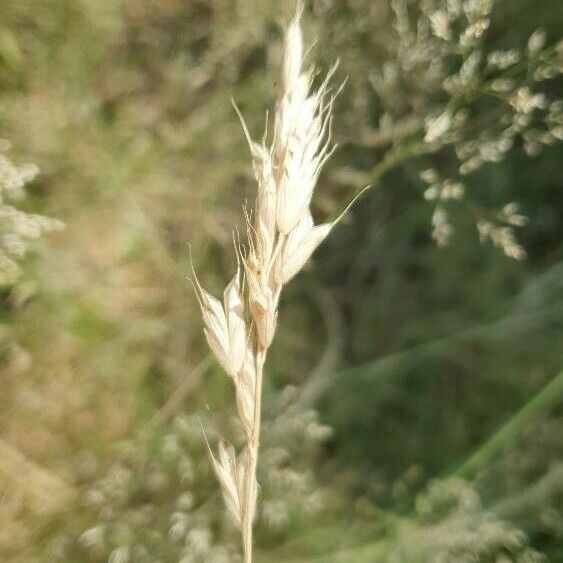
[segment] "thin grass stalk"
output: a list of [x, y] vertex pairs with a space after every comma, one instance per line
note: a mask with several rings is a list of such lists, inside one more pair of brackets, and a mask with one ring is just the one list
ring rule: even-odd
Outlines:
[[527, 428], [556, 405], [561, 402], [563, 394], [563, 370], [554, 377], [536, 394], [514, 415], [504, 424], [452, 473], [453, 476], [458, 476], [467, 478], [472, 476], [483, 467], [511, 441], [517, 438], [523, 430]]
[[[266, 356], [266, 350], [259, 349], [256, 356], [257, 366], [257, 381], [255, 397], [255, 402], [254, 425], [255, 431], [252, 437], [250, 454], [251, 464], [250, 469], [245, 487], [251, 487], [250, 482], [256, 479], [256, 473], [260, 442], [261, 414], [262, 384], [263, 376], [263, 372]], [[246, 518], [244, 525], [243, 538], [244, 563], [252, 563], [253, 541], [253, 522], [251, 518]], [[251, 513], [252, 507], [247, 505], [246, 512], [247, 514]], [[250, 504], [251, 498], [247, 497], [246, 502]]]

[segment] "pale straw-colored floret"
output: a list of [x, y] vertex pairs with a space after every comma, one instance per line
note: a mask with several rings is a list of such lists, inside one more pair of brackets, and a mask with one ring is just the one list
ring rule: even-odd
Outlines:
[[219, 300], [203, 289], [194, 272], [193, 283], [201, 310], [204, 324], [204, 332], [208, 343], [216, 358], [227, 374], [234, 378], [236, 377], [243, 364], [246, 351], [246, 330], [244, 316], [244, 306], [239, 269], [225, 290], [223, 304]]
[[276, 223], [280, 233], [288, 235], [308, 209], [318, 177], [324, 163], [331, 154], [333, 149], [330, 142], [330, 121], [331, 99], [325, 105], [326, 83], [318, 92], [308, 95], [312, 79], [310, 74], [301, 74], [290, 89], [285, 92], [278, 108], [275, 125], [276, 135], [273, 148], [274, 173], [276, 178], [277, 194]]
[[253, 344], [249, 342], [244, 363], [242, 368], [237, 376], [236, 385], [236, 396], [237, 408], [240, 420], [248, 436], [251, 436], [254, 430], [255, 397], [256, 381], [256, 361]]
[[283, 249], [278, 258], [279, 263], [278, 274], [278, 278], [281, 283], [287, 283], [299, 272], [312, 255], [315, 249], [319, 246], [329, 233], [333, 224], [324, 224], [315, 226], [310, 212], [306, 212], [302, 217], [298, 223], [289, 235]]
[[273, 170], [277, 187], [277, 206], [276, 213], [277, 227], [280, 233], [288, 235], [307, 210], [322, 166], [333, 150], [330, 140], [330, 123], [333, 98], [326, 99], [329, 94], [328, 81], [334, 71], [335, 67], [329, 72], [327, 78], [317, 91], [311, 92], [314, 72], [301, 70], [303, 44], [298, 17], [290, 24], [285, 37], [281, 96], [277, 104], [274, 126], [274, 140], [272, 148]]
[[235, 450], [233, 446], [225, 441], [221, 441], [218, 448], [219, 454], [219, 460], [214, 460], [214, 467], [222, 488], [224, 499], [228, 509], [237, 525], [240, 526], [242, 521], [241, 514], [241, 507], [240, 498], [238, 470]]

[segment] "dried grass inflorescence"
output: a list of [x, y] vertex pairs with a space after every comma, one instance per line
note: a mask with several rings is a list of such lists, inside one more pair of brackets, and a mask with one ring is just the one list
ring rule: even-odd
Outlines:
[[301, 10], [297, 11], [285, 34], [279, 97], [276, 108], [271, 143], [267, 144], [267, 131], [260, 143], [253, 140], [236, 105], [249, 146], [258, 188], [253, 213], [245, 212], [248, 243], [246, 247], [236, 243], [237, 272], [225, 290], [222, 303], [204, 290], [194, 273], [194, 286], [202, 313], [205, 334], [210, 347], [222, 367], [234, 382], [238, 415], [246, 435], [246, 443], [238, 456], [233, 445], [221, 441], [217, 457], [210, 453], [228, 511], [233, 521], [241, 530], [245, 562], [252, 562], [252, 531], [258, 493], [256, 473], [260, 437], [261, 397], [263, 367], [276, 330], [279, 300], [284, 285], [299, 272], [339, 219], [329, 223], [315, 225], [310, 210], [311, 199], [322, 167], [334, 149], [330, 136], [332, 106], [337, 92], [328, 87], [334, 66], [317, 90], [313, 88], [314, 71], [303, 69], [303, 40], [300, 25]]

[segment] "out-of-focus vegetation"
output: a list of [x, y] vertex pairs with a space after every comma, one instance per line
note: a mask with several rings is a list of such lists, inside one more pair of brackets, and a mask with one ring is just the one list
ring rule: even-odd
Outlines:
[[[325, 66], [340, 58], [340, 76], [349, 80], [336, 106], [334, 133], [340, 148], [320, 182], [317, 215], [332, 216], [341, 202], [369, 182], [374, 185], [317, 254], [313, 268], [290, 286], [282, 304], [280, 329], [266, 381], [260, 511], [257, 533], [258, 561], [414, 561], [521, 562], [563, 559], [563, 194], [561, 183], [563, 8], [559, 0], [447, 0], [313, 0], [307, 5], [305, 25]], [[205, 452], [198, 417], [217, 434], [232, 428], [231, 385], [208, 357], [187, 280], [187, 242], [208, 286], [222, 287], [221, 273], [231, 269], [231, 225], [242, 224], [241, 200], [254, 189], [247, 149], [229, 98], [237, 99], [254, 133], [274, 97], [281, 22], [293, 12], [294, 4], [259, 0], [142, 0], [8, 0], [2, 3], [0, 26], [0, 124], [1, 164], [28, 196], [15, 203], [2, 183], [2, 227], [0, 246], [20, 272], [5, 279], [1, 289], [0, 502], [0, 560], [8, 562], [236, 562], [238, 540], [227, 522]], [[13, 244], [24, 217], [35, 217], [39, 227], [60, 226], [41, 217], [62, 220], [66, 229], [30, 242], [28, 236]], [[14, 163], [33, 162], [41, 171], [35, 178]]]

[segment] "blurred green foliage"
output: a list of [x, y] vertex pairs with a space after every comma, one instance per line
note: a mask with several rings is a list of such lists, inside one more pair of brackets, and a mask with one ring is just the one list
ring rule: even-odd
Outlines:
[[[326, 67], [340, 57], [339, 75], [349, 80], [336, 106], [334, 133], [340, 148], [321, 181], [316, 200], [318, 216], [330, 216], [365, 183], [374, 184], [318, 253], [309, 270], [288, 287], [266, 384], [261, 513], [258, 529], [258, 561], [495, 561], [563, 560], [562, 388], [563, 312], [563, 194], [561, 183], [562, 142], [546, 136], [536, 156], [534, 135], [545, 135], [548, 109], [539, 108], [498, 162], [487, 161], [463, 179], [465, 197], [445, 204], [453, 231], [449, 244], [440, 248], [431, 236], [437, 202], [423, 197], [428, 187], [419, 174], [432, 167], [444, 178], [459, 179], [457, 150], [467, 134], [480, 145], [496, 138], [500, 115], [514, 117], [509, 98], [480, 96], [489, 80], [484, 61], [468, 109], [470, 128], [449, 131], [436, 145], [424, 141], [430, 121], [452, 100], [466, 99], [467, 91], [449, 96], [427, 62], [444, 47], [444, 72], [456, 74], [463, 63], [435, 38], [411, 44], [395, 39], [400, 0], [315, 0], [306, 5], [306, 36], [319, 38], [312, 57]], [[188, 241], [207, 285], [218, 290], [231, 270], [231, 230], [242, 220], [241, 203], [254, 190], [247, 149], [229, 99], [237, 99], [255, 135], [274, 96], [280, 34], [279, 24], [294, 8], [272, 1], [6, 0], [0, 23], [0, 136], [11, 141], [10, 160], [37, 163], [42, 173], [29, 183], [22, 209], [62, 220], [65, 231], [45, 235], [21, 261], [23, 276], [1, 288], [0, 505], [0, 559], [7, 562], [237, 561], [236, 536], [226, 523], [202, 442], [198, 415], [213, 435], [231, 428], [231, 386], [208, 359], [194, 299], [186, 282]], [[563, 8], [559, 0], [497, 0], [488, 27], [471, 53], [516, 49], [525, 58], [527, 40], [538, 26], [546, 30], [546, 49], [560, 67]], [[488, 241], [480, 244], [475, 222], [493, 216], [509, 202], [518, 202], [528, 222], [516, 235], [528, 258], [514, 261]], [[561, 75], [536, 80], [522, 64], [519, 79], [554, 105], [563, 98]], [[486, 2], [405, 2], [412, 30], [433, 10]], [[421, 48], [421, 62], [402, 69], [401, 82], [378, 83], [377, 73], [403, 62]]]

